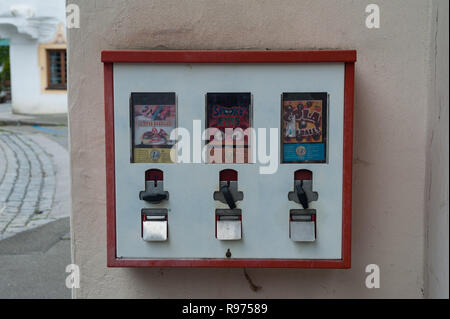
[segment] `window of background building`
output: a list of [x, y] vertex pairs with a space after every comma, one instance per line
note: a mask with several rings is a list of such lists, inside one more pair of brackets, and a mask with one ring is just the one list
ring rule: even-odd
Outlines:
[[48, 74], [47, 78], [48, 80], [47, 89], [58, 89], [67, 90], [67, 75], [66, 54], [66, 50], [47, 50], [47, 64]]

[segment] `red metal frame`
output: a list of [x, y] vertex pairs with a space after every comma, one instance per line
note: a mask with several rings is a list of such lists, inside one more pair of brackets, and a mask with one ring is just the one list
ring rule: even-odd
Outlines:
[[[107, 206], [107, 267], [203, 267], [290, 268], [351, 268], [351, 231], [352, 209], [352, 177], [354, 78], [356, 55], [356, 50], [285, 51], [199, 51], [139, 50], [102, 51], [102, 61], [104, 65], [105, 130], [106, 168]], [[162, 259], [118, 259], [116, 255], [115, 184], [114, 125], [114, 112], [113, 63], [323, 63], [326, 62], [345, 62], [344, 123], [343, 179], [342, 224], [342, 259], [336, 260], [305, 260], [283, 259]]]

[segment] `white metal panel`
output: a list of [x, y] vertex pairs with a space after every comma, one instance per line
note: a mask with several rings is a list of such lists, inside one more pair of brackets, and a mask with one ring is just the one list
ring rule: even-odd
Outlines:
[[[116, 201], [117, 256], [127, 258], [224, 258], [228, 247], [234, 258], [330, 259], [341, 259], [342, 201], [344, 63], [299, 64], [114, 64], [114, 72]], [[276, 173], [272, 175], [259, 175], [259, 163], [251, 164], [146, 164], [130, 163], [130, 129], [129, 98], [131, 92], [177, 92], [178, 126], [192, 130], [192, 120], [202, 120], [202, 129], [205, 121], [205, 93], [210, 92], [251, 92], [253, 96], [253, 127], [280, 128], [281, 96], [282, 92], [328, 92], [330, 97], [328, 119], [328, 164], [280, 164]], [[293, 242], [289, 237], [289, 210], [302, 208], [297, 204], [288, 200], [288, 192], [293, 190], [294, 172], [302, 168], [313, 171], [313, 190], [319, 192], [319, 201], [309, 203], [311, 208], [317, 210], [317, 240], [312, 243]], [[236, 205], [242, 210], [242, 241], [220, 241], [215, 238], [215, 208], [224, 208], [224, 205], [213, 200], [213, 192], [218, 190], [220, 169], [231, 168], [238, 171], [239, 181], [239, 190], [244, 192], [244, 199]], [[142, 241], [140, 209], [151, 208], [168, 208], [168, 241], [156, 243]], [[170, 200], [157, 205], [152, 205], [138, 199], [139, 192], [144, 189], [145, 171], [151, 168], [164, 170], [164, 187], [170, 194]]]

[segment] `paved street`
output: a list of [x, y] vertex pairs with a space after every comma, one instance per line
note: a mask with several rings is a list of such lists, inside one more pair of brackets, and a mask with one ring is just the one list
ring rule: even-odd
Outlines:
[[71, 298], [71, 291], [65, 287], [65, 267], [71, 263], [70, 251], [69, 200], [69, 183], [67, 127], [63, 125], [43, 126], [30, 124], [23, 125], [0, 126], [0, 294], [0, 298]]
[[65, 285], [65, 281], [67, 274], [65, 271], [65, 266], [71, 263], [70, 251], [69, 222], [69, 218], [63, 218], [36, 228], [20, 233], [14, 236], [0, 241], [0, 299], [31, 298], [36, 298], [40, 299], [47, 298], [62, 298], [66, 299], [71, 298], [71, 292]]
[[25, 135], [21, 134], [6, 132], [0, 132], [0, 162], [4, 163], [0, 168], [0, 202], [2, 205], [0, 208], [0, 240], [4, 238], [12, 236], [18, 233], [41, 225], [57, 219], [50, 215], [53, 202], [55, 190], [55, 173], [52, 162], [48, 154], [34, 141]]

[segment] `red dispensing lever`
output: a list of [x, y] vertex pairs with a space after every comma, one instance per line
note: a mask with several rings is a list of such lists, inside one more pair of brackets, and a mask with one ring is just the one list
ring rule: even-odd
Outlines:
[[142, 200], [155, 204], [159, 203], [164, 200], [168, 200], [170, 194], [166, 191], [164, 191], [163, 182], [163, 171], [156, 169], [150, 169], [145, 172], [145, 191], [141, 191], [138, 197]]

